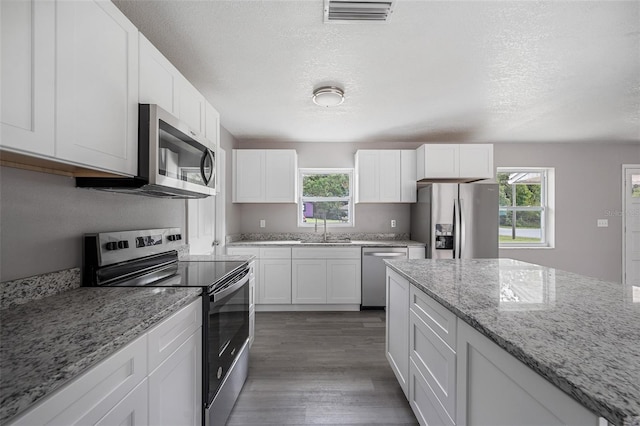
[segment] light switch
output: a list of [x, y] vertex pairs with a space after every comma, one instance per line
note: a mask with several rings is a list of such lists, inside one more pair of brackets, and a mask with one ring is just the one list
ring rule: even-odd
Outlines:
[[597, 227], [608, 227], [608, 219], [598, 219], [597, 222]]
[[265, 228], [266, 226], [266, 220], [262, 219], [260, 221], [260, 228]]

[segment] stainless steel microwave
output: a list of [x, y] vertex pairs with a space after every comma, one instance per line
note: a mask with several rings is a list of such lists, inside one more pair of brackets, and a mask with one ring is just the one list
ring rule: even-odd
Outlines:
[[98, 178], [84, 177], [76, 177], [76, 186], [81, 187], [92, 188], [109, 191], [131, 193], [156, 197], [185, 199], [192, 198], [202, 198], [216, 194], [216, 154], [211, 144], [205, 137], [171, 114], [154, 104], [139, 104], [138, 152], [138, 175], [134, 177], [102, 177]]

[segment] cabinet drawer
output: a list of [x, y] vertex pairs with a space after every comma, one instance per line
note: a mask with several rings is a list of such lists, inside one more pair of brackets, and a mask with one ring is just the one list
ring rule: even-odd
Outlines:
[[409, 374], [409, 399], [410, 405], [421, 426], [443, 425], [450, 426], [456, 425], [446, 414], [443, 408], [431, 390], [425, 379], [418, 369], [413, 361], [410, 361]]
[[57, 391], [13, 422], [11, 426], [25, 425], [30, 426], [39, 424], [58, 425], [80, 425], [95, 424], [103, 417], [147, 376], [147, 359], [145, 355], [147, 343], [147, 335], [145, 334], [95, 366]]
[[361, 255], [361, 249], [357, 247], [296, 247], [292, 249], [292, 258], [297, 259], [360, 259]]
[[410, 307], [431, 329], [435, 333], [454, 351], [456, 350], [456, 323], [457, 319], [455, 315], [416, 287], [412, 285], [410, 292]]
[[287, 247], [281, 248], [260, 248], [259, 259], [291, 259], [291, 248]]
[[427, 324], [412, 311], [410, 311], [410, 347], [409, 356], [428, 384], [432, 392], [450, 417], [455, 420], [456, 396], [456, 355], [431, 329]]
[[202, 301], [200, 298], [195, 301], [174, 314], [149, 331], [148, 336], [148, 363], [149, 372], [154, 370], [177, 349], [202, 325]]
[[227, 254], [232, 255], [251, 255], [257, 257], [255, 258], [259, 258], [260, 254], [260, 249], [256, 247], [255, 248], [251, 247], [227, 247]]

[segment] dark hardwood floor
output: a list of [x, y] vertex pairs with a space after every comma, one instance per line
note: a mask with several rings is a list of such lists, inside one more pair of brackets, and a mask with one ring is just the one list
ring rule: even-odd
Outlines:
[[418, 424], [384, 355], [385, 329], [385, 311], [364, 311], [360, 312], [256, 312], [256, 338], [251, 350], [249, 376], [228, 421], [228, 425], [412, 425]]

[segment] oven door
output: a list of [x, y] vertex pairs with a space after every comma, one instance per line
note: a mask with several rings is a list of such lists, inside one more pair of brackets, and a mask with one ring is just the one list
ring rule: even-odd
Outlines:
[[208, 382], [207, 391], [207, 407], [211, 404], [233, 363], [249, 336], [249, 274], [247, 273], [242, 279], [220, 292], [209, 295], [208, 324], [208, 331], [207, 378]]

